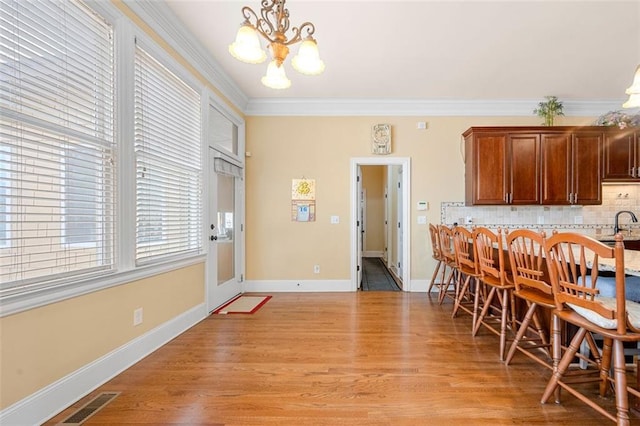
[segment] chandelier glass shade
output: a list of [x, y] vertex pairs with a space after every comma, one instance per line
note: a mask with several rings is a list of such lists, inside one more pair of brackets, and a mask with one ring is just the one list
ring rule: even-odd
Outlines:
[[258, 33], [251, 25], [242, 25], [238, 31], [235, 41], [229, 47], [229, 52], [237, 59], [243, 62], [254, 64], [265, 62], [266, 56], [265, 51], [261, 48]]
[[267, 70], [266, 75], [262, 77], [261, 81], [265, 86], [276, 89], [285, 89], [291, 87], [291, 81], [287, 77], [284, 68], [282, 64], [278, 65], [275, 60], [269, 63]]
[[640, 64], [636, 69], [632, 85], [624, 92], [629, 95], [629, 99], [623, 104], [623, 108], [633, 108], [640, 107]]
[[[322, 73], [325, 67], [324, 63], [320, 58], [316, 40], [312, 37], [316, 27], [308, 21], [297, 27], [292, 27], [290, 33], [289, 11], [285, 7], [286, 0], [261, 0], [261, 6], [260, 17], [250, 8], [246, 6], [242, 8], [242, 13], [245, 19], [239, 29], [235, 40], [229, 47], [229, 52], [237, 59], [244, 62], [255, 64], [264, 62], [267, 56], [260, 44], [260, 36], [268, 42], [268, 46], [272, 59], [267, 68], [267, 73], [261, 80], [265, 86], [276, 89], [285, 89], [291, 86], [291, 82], [286, 76], [283, 64], [289, 52], [289, 46], [301, 42], [298, 53], [292, 60], [292, 65], [298, 72], [308, 75], [318, 75]], [[306, 32], [306, 38], [302, 37]]]

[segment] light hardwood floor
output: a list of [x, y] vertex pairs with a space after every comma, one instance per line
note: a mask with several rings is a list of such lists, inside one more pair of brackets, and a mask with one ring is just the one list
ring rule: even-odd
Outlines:
[[[568, 394], [563, 394], [563, 403], [541, 405], [539, 401], [550, 372], [519, 353], [508, 367], [498, 360], [498, 337], [482, 329], [476, 338], [471, 336], [471, 320], [467, 314], [451, 319], [451, 301], [439, 306], [435, 294], [392, 292], [359, 292], [355, 293], [276, 294], [254, 315], [214, 315], [203, 321], [55, 417], [47, 425], [62, 421], [99, 392], [118, 390], [121, 394], [87, 421], [86, 425], [166, 424], [195, 425], [502, 425], [507, 424], [594, 425], [613, 424]], [[633, 421], [639, 422], [636, 412]]]

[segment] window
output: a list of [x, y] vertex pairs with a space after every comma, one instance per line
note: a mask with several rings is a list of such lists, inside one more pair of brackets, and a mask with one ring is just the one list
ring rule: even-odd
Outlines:
[[95, 246], [103, 233], [102, 224], [110, 221], [105, 217], [108, 209], [102, 196], [104, 192], [104, 182], [106, 175], [104, 168], [106, 158], [102, 158], [103, 153], [90, 146], [80, 146], [68, 149], [65, 154], [63, 168], [65, 181], [63, 199], [64, 212], [62, 216], [63, 220], [63, 243], [68, 244]]
[[214, 107], [210, 106], [209, 111], [209, 130], [208, 132], [211, 144], [213, 146], [217, 149], [226, 151], [237, 156], [238, 154], [238, 127], [233, 123], [219, 111]]
[[0, 169], [0, 248], [8, 247], [9, 237], [9, 228], [8, 224], [9, 220], [9, 205], [10, 201], [9, 194], [9, 176], [4, 166], [8, 162], [7, 147], [3, 146], [0, 146], [0, 165], [4, 165]]
[[194, 90], [137, 44], [135, 55], [135, 90], [134, 111], [136, 179], [136, 260], [140, 264], [169, 256], [200, 253], [202, 249], [202, 202], [201, 127], [200, 97]]
[[51, 282], [59, 278], [82, 277], [98, 272], [110, 271], [114, 265], [113, 247], [114, 147], [113, 122], [113, 51], [111, 26], [80, 2], [26, 2], [10, 0], [1, 0], [1, 12], [2, 48], [0, 52], [0, 134], [3, 149], [0, 153], [0, 197], [3, 201], [0, 213], [0, 234], [3, 238], [0, 248], [0, 291]]

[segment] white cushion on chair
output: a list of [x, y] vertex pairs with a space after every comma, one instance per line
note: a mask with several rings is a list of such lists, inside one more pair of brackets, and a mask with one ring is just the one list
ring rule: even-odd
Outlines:
[[[574, 311], [588, 320], [600, 327], [607, 329], [617, 329], [617, 320], [611, 320], [603, 317], [595, 312], [585, 308], [571, 304], [568, 304]], [[634, 328], [640, 328], [640, 304], [629, 300], [626, 300], [626, 309], [629, 322]], [[608, 297], [599, 296], [594, 299], [599, 302], [608, 309], [616, 309], [616, 298]]]

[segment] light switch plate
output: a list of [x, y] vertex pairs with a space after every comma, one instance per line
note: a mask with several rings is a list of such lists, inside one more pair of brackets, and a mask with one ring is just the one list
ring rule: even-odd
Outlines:
[[339, 216], [331, 216], [331, 224], [338, 224], [339, 222]]

